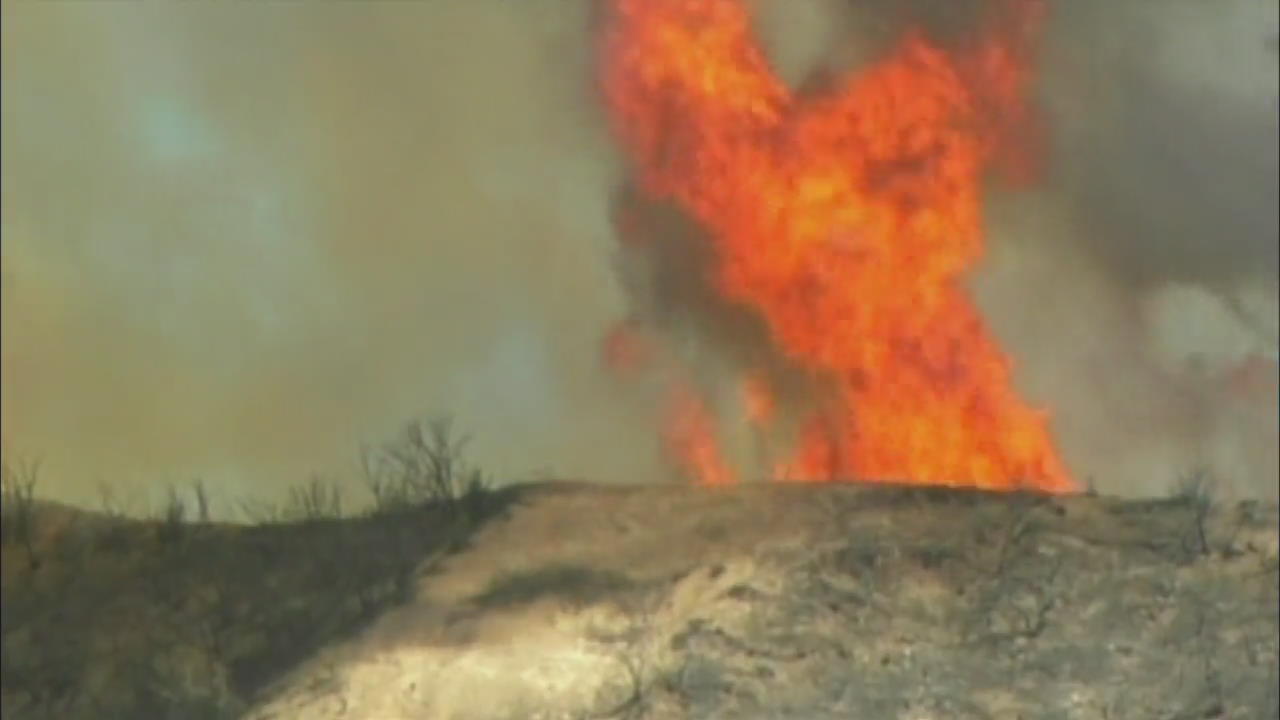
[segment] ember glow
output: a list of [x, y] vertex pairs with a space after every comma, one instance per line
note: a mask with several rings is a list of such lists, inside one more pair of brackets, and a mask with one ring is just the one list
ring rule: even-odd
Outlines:
[[[1065, 492], [1075, 489], [1051, 437], [1046, 415], [1025, 403], [1013, 389], [1011, 361], [1000, 349], [962, 283], [983, 252], [982, 185], [989, 170], [1023, 181], [1034, 173], [1036, 129], [1025, 96], [1031, 76], [1030, 55], [1043, 14], [1040, 0], [993, 1], [983, 34], [960, 47], [944, 49], [918, 32], [908, 32], [883, 60], [837, 81], [821, 96], [798, 96], [774, 75], [752, 31], [750, 18], [740, 0], [614, 0], [603, 38], [602, 82], [616, 136], [631, 155], [640, 189], [650, 197], [679, 206], [707, 232], [715, 258], [709, 282], [726, 301], [749, 309], [762, 320], [774, 352], [791, 366], [822, 380], [822, 399], [803, 421], [790, 458], [778, 464], [774, 475], [786, 479], [887, 481]], [[674, 389], [664, 439], [673, 458], [696, 480], [721, 485], [734, 477], [716, 447], [715, 418], [696, 392], [681, 383]], [[766, 380], [750, 374], [742, 380], [746, 421], [763, 424], [772, 412], [773, 396]]]

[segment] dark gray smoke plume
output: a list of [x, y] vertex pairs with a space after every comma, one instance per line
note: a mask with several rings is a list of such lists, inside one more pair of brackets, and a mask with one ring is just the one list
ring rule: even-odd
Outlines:
[[1054, 409], [1058, 433], [1075, 472], [1117, 493], [1160, 491], [1196, 465], [1210, 468], [1226, 493], [1275, 495], [1280, 410], [1277, 406], [1277, 284], [1280, 280], [1276, 199], [1280, 186], [1277, 58], [1266, 42], [1277, 29], [1277, 3], [1255, 0], [1224, 2], [1109, 3], [1093, 1], [1054, 3], [1040, 92], [1053, 135], [1047, 183], [1033, 196], [998, 198], [992, 210], [993, 256], [979, 279], [979, 297], [1019, 361], [1026, 390]]

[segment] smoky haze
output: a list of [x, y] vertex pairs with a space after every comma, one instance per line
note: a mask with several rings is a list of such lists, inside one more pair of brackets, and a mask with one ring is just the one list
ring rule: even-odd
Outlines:
[[1216, 476], [1225, 494], [1276, 496], [1280, 423], [1277, 392], [1277, 286], [1280, 264], [1276, 198], [1280, 188], [1277, 56], [1268, 41], [1276, 35], [1278, 5], [1261, 0], [1223, 2], [1112, 3], [1093, 1], [1058, 3], [1045, 48], [1041, 97], [1053, 131], [1048, 178], [1038, 193], [994, 202], [989, 215], [993, 238], [990, 262], [976, 280], [979, 299], [1018, 360], [1025, 390], [1054, 409], [1055, 429], [1075, 473], [1105, 490], [1141, 493], [1162, 491], [1193, 467], [1203, 466]]
[[[592, 1], [484, 2], [272, 4], [268, 5], [7, 3], [3, 4], [3, 421], [5, 449], [46, 458], [46, 493], [91, 504], [101, 481], [142, 494], [164, 481], [203, 476], [229, 496], [281, 490], [313, 470], [349, 474], [359, 443], [385, 437], [410, 415], [447, 412], [475, 436], [474, 457], [502, 477], [544, 470], [606, 482], [666, 479], [670, 473], [658, 460], [654, 400], [610, 376], [600, 364], [600, 337], [632, 304], [614, 271], [617, 242], [609, 213], [626, 167], [610, 141], [593, 86]], [[1222, 395], [1211, 380], [1258, 350], [1276, 354], [1276, 3], [1239, 0], [1212, 4], [1088, 2], [1061, 3], [1051, 22], [1041, 94], [1055, 136], [1050, 175], [1039, 191], [992, 195], [990, 259], [974, 282], [980, 301], [1018, 361], [1020, 383], [1036, 403], [1051, 406], [1069, 462], [1108, 491], [1149, 493], [1204, 454], [1220, 458], [1243, 487], [1261, 488], [1276, 443], [1274, 390], [1262, 411]], [[784, 77], [799, 84], [817, 68], [865, 63], [894, 32], [902, 4], [824, 0], [753, 0], [762, 38]], [[915, 0], [911, 7], [940, 29], [973, 16], [946, 3]]]
[[654, 470], [644, 403], [628, 405], [598, 368], [598, 334], [621, 305], [607, 257], [614, 242], [607, 212], [619, 166], [596, 111], [586, 3], [452, 2], [244, 6], [5, 2], [3, 39], [4, 425], [7, 448], [45, 457], [48, 491], [82, 500], [101, 481], [138, 488], [199, 475], [235, 493], [282, 487], [312, 470], [347, 469], [361, 441], [382, 439], [413, 414], [451, 413], [475, 438], [473, 454], [494, 472], [509, 476], [550, 469], [613, 480], [642, 478]]

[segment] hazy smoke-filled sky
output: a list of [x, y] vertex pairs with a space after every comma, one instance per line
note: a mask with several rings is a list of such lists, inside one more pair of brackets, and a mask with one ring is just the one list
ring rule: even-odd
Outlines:
[[644, 427], [598, 368], [597, 334], [621, 307], [608, 259], [613, 241], [606, 202], [619, 170], [594, 103], [586, 4], [494, 2], [348, 3], [237, 5], [174, 3], [5, 3], [4, 8], [4, 428], [8, 446], [44, 455], [55, 488], [71, 492], [103, 480], [125, 485], [202, 474], [246, 489], [297, 482], [304, 473], [354, 461], [358, 442], [380, 438], [413, 414], [451, 412], [476, 435], [475, 452], [498, 474], [523, 474], [548, 466], [610, 479], [628, 477], [651, 453], [612, 439]]
[[[3, 6], [3, 431], [6, 450], [44, 456], [47, 493], [93, 503], [98, 482], [139, 490], [201, 474], [228, 496], [276, 491], [314, 471], [349, 472], [359, 442], [380, 439], [413, 414], [450, 412], [475, 435], [474, 456], [501, 477], [519, 477], [541, 469], [604, 481], [663, 480], [651, 400], [601, 368], [599, 338], [628, 307], [615, 273], [610, 201], [626, 170], [609, 138], [593, 85], [592, 0], [230, 4], [172, 3], [44, 3], [7, 0]], [[1043, 95], [1055, 140], [1049, 183], [1040, 191], [993, 199], [991, 261], [976, 281], [980, 299], [1016, 356], [1027, 393], [1053, 408], [1069, 460], [1110, 490], [1159, 488], [1189, 437], [1252, 443], [1239, 457], [1276, 445], [1273, 425], [1258, 431], [1256, 417], [1224, 400], [1171, 400], [1202, 387], [1182, 378], [1186, 356], [1206, 356], [1211, 374], [1261, 349], [1274, 354], [1277, 272], [1277, 25], [1275, 0], [1132, 2], [1059, 2], [1048, 37]], [[814, 66], [864, 63], [894, 30], [895, 7], [911, 5], [939, 27], [955, 22], [957, 3], [873, 0], [755, 0], [762, 39], [785, 77], [799, 83]]]

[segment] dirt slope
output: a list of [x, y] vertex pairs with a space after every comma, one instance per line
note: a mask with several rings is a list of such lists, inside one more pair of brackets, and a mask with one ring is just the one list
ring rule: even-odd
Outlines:
[[563, 484], [527, 490], [508, 515], [487, 525], [466, 549], [422, 568], [414, 597], [349, 640], [326, 648], [268, 691], [246, 717], [368, 720], [542, 718], [1277, 718], [1277, 516], [1275, 506], [1252, 504], [1213, 508], [1195, 489], [1170, 500], [1135, 502], [1086, 497], [1062, 499], [852, 486], [755, 486], [716, 491], [672, 487], [606, 488]]

